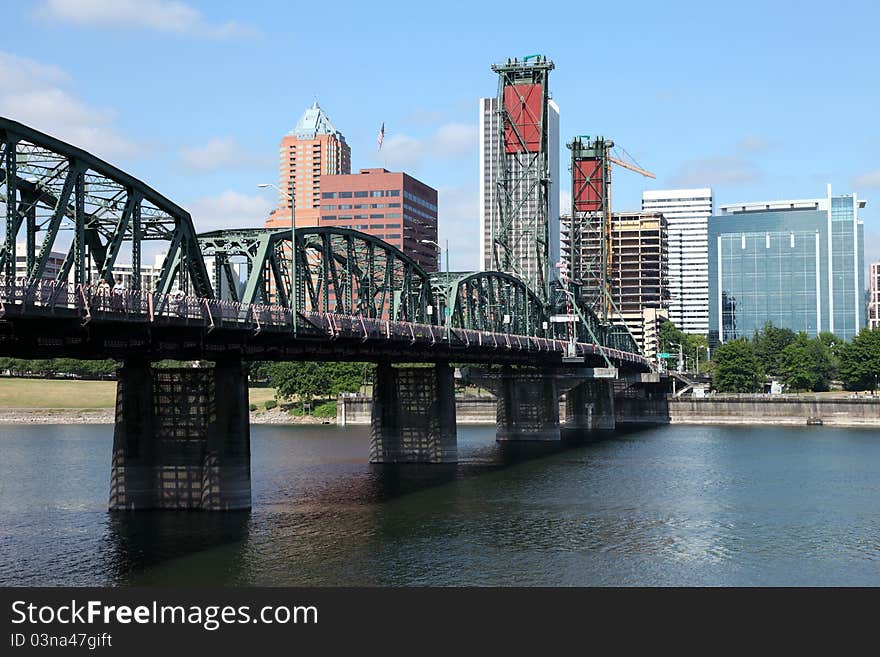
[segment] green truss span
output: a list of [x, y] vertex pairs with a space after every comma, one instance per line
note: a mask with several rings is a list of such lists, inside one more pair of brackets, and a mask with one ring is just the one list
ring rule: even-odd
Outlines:
[[[130, 256], [131, 288], [134, 292], [148, 287], [140, 274], [145, 244], [159, 242], [167, 254], [152, 283], [155, 292], [251, 305], [273, 304], [287, 308], [295, 297], [298, 314], [317, 313], [443, 326], [449, 317], [449, 327], [514, 335], [567, 339], [573, 330], [575, 339], [634, 353], [638, 351], [628, 334], [619, 327], [602, 325], [587, 305], [576, 299], [582, 320], [575, 325], [553, 323], [550, 316], [570, 311], [570, 300], [558, 289], [551, 289], [550, 298], [515, 274], [494, 271], [428, 275], [411, 257], [381, 239], [353, 230], [328, 227], [299, 228], [295, 232], [295, 258], [291, 259], [291, 232], [286, 229], [245, 228], [196, 234], [191, 214], [142, 182], [86, 152], [19, 123], [0, 117], [0, 208], [6, 220], [0, 257], [0, 274], [8, 284], [17, 279], [28, 285], [48, 279], [88, 287], [103, 279], [111, 283], [119, 270], [118, 257], [123, 251]], [[23, 267], [15, 260], [23, 249]]]

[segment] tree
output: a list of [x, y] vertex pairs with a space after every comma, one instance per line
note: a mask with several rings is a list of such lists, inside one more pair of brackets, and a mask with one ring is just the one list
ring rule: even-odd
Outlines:
[[880, 329], [863, 329], [850, 343], [845, 345], [841, 350], [839, 371], [841, 380], [847, 390], [875, 390], [880, 380]]
[[831, 350], [820, 337], [810, 339], [805, 332], [797, 333], [795, 341], [785, 347], [779, 358], [782, 380], [788, 388], [798, 391], [824, 391], [829, 389], [832, 371]]
[[681, 345], [685, 369], [690, 362], [696, 369], [697, 358], [704, 358], [703, 362], [706, 362], [708, 342], [706, 336], [695, 334], [687, 334], [680, 330], [670, 321], [666, 320], [659, 325], [658, 333], [659, 351], [671, 353], [670, 367], [677, 367], [679, 349], [677, 345]]
[[792, 329], [776, 327], [771, 322], [767, 322], [761, 331], [757, 331], [752, 339], [755, 353], [765, 373], [774, 377], [782, 376], [781, 363], [781, 355], [785, 348], [796, 340], [796, 335]]
[[728, 342], [717, 348], [713, 354], [714, 367], [713, 372], [713, 384], [718, 391], [742, 393], [759, 392], [763, 390], [764, 375], [760, 362], [755, 353], [753, 346], [747, 339], [740, 338]]
[[837, 380], [839, 376], [840, 359], [843, 350], [847, 345], [846, 341], [829, 332], [821, 332], [815, 339], [827, 348], [830, 362], [829, 380]]
[[314, 398], [324, 398], [337, 395], [343, 392], [355, 392], [360, 388], [367, 370], [371, 366], [359, 363], [283, 362], [267, 364], [260, 368], [260, 372], [268, 379], [270, 385], [276, 388], [276, 396], [282, 399], [298, 399], [304, 406]]

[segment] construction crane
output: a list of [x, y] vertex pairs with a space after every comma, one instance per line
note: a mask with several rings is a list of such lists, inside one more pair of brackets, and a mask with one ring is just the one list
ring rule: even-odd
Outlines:
[[571, 232], [572, 274], [579, 277], [584, 269], [579, 262], [584, 222], [594, 223], [594, 219], [599, 218], [602, 226], [593, 228], [594, 233], [601, 232], [600, 255], [601, 262], [598, 267], [589, 267], [597, 280], [598, 293], [603, 297], [599, 306], [606, 321], [613, 311], [617, 311], [613, 302], [610, 287], [613, 270], [613, 241], [611, 199], [611, 164], [616, 165], [652, 179], [657, 178], [654, 174], [640, 166], [624, 148], [618, 147], [619, 153], [611, 154], [615, 146], [613, 141], [599, 137], [592, 139], [585, 134], [574, 138], [568, 146], [572, 151], [572, 225]]

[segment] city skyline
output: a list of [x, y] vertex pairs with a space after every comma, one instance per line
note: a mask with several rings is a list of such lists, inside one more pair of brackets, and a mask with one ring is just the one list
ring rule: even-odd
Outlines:
[[[641, 191], [666, 187], [712, 186], [719, 204], [754, 198], [809, 197], [816, 186], [827, 182], [871, 200], [880, 188], [880, 164], [875, 155], [880, 136], [870, 117], [874, 91], [862, 82], [870, 78], [878, 47], [867, 32], [877, 9], [843, 4], [831, 15], [818, 14], [819, 3], [799, 3], [797, 12], [763, 7], [762, 21], [736, 32], [752, 12], [746, 7], [701, 9], [703, 19], [726, 30], [691, 31], [694, 4], [671, 9], [640, 5], [638, 11], [596, 7], [591, 18], [630, 31], [649, 30], [662, 38], [620, 46], [614, 30], [597, 36], [596, 47], [608, 54], [600, 84], [582, 85], [580, 51], [558, 35], [558, 21], [521, 26], [481, 7], [470, 7], [466, 24], [450, 17], [386, 11], [380, 6], [345, 5], [335, 16], [334, 37], [350, 46], [339, 52], [323, 49], [321, 59], [294, 57], [300, 48], [318, 47], [325, 32], [298, 32], [296, 51], [282, 38], [286, 25], [321, 20], [319, 8], [290, 9], [277, 3], [258, 2], [246, 9], [229, 2], [79, 2], [74, 13], [70, 1], [27, 1], [9, 11], [10, 35], [0, 52], [0, 113], [92, 150], [160, 188], [193, 213], [200, 230], [242, 224], [261, 225], [275, 199], [255, 189], [256, 183], [276, 179], [278, 138], [317, 96], [353, 146], [353, 169], [375, 166], [408, 171], [439, 189], [440, 239], [450, 238], [453, 268], [478, 268], [478, 138], [474, 102], [496, 86], [490, 65], [507, 57], [542, 52], [557, 64], [550, 86], [555, 101], [566, 108], [561, 117], [560, 142], [575, 134], [603, 134], [613, 138], [659, 176], [655, 185], [624, 172], [615, 177], [614, 211], [638, 210]], [[866, 262], [880, 260], [880, 220], [870, 204], [865, 214]], [[823, 48], [814, 48], [801, 34], [823, 32]], [[381, 77], [350, 75], [372, 64], [384, 71]], [[381, 152], [375, 143], [383, 121], [387, 132]], [[119, 80], [129, 80], [134, 93], [120, 93]], [[412, 53], [411, 33], [418, 34], [422, 49]], [[822, 92], [822, 80], [833, 83], [834, 94]], [[363, 53], [363, 61], [353, 67], [351, 52]], [[819, 140], [836, 144], [834, 149], [817, 149]], [[595, 102], [596, 87], [607, 102]], [[498, 26], [482, 38], [486, 25]], [[136, 81], [125, 71], [139, 70]]]

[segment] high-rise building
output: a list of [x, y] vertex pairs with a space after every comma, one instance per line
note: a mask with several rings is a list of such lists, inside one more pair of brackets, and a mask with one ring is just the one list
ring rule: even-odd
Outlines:
[[[166, 253], [162, 252], [155, 255], [153, 265], [142, 264], [140, 268], [141, 288], [146, 291], [155, 291], [160, 276]], [[55, 281], [62, 270], [67, 254], [63, 252], [50, 251], [43, 274], [43, 279]], [[114, 278], [122, 278], [123, 286], [127, 289], [132, 289], [133, 268], [131, 263], [115, 262], [112, 269]], [[18, 243], [16, 250], [16, 278], [24, 279], [28, 276], [26, 259], [27, 247], [26, 243]], [[90, 277], [92, 284], [98, 285], [100, 272], [92, 271]], [[73, 280], [73, 271], [68, 272], [68, 280]]]
[[383, 168], [366, 168], [356, 174], [323, 176], [320, 204], [320, 225], [350, 228], [376, 236], [400, 249], [415, 260], [428, 272], [438, 271], [438, 251], [436, 246], [422, 242], [428, 240], [436, 243], [438, 238], [437, 211], [438, 194], [436, 190], [405, 173], [388, 171]]
[[560, 187], [559, 166], [559, 106], [550, 98], [547, 103], [547, 170], [546, 174], [531, 174], [532, 156], [509, 152], [501, 135], [497, 97], [479, 99], [480, 197], [480, 210], [479, 221], [481, 241], [479, 268], [484, 271], [498, 269], [493, 253], [500, 226], [499, 182], [503, 174], [501, 157], [505, 157], [510, 179], [517, 181], [510, 186], [511, 201], [508, 206], [514, 209], [514, 217], [508, 239], [510, 245], [513, 272], [532, 283], [538, 280], [539, 261], [535, 248], [537, 237], [534, 233], [537, 219], [542, 211], [537, 191], [540, 186], [539, 175], [546, 175], [549, 181], [546, 186], [548, 234], [547, 256], [551, 277], [555, 275], [554, 265], [560, 257], [559, 198]]
[[[658, 349], [659, 324], [669, 317], [667, 222], [661, 212], [632, 212], [628, 213], [613, 213], [611, 219], [610, 267], [608, 285], [611, 298], [620, 315], [612, 310], [612, 320], [622, 319], [647, 358], [653, 359]], [[593, 231], [582, 234], [578, 245], [573, 245], [569, 237], [571, 233], [571, 215], [561, 217], [562, 239], [562, 260], [568, 263], [578, 262], [585, 263], [597, 262], [601, 257], [601, 233]], [[586, 296], [591, 299], [598, 296], [598, 279], [573, 270], [570, 263], [572, 277], [582, 282]], [[580, 254], [572, 254], [572, 248], [580, 248]]]
[[282, 138], [279, 149], [280, 170], [278, 208], [273, 211], [266, 223], [266, 227], [289, 227], [291, 219], [291, 192], [295, 194], [296, 222], [297, 227], [317, 226], [319, 222], [321, 182], [323, 175], [349, 174], [351, 170], [351, 159], [350, 148], [342, 134], [334, 128], [327, 114], [316, 102], [304, 112], [293, 130]]
[[825, 198], [722, 205], [720, 214], [709, 219], [709, 324], [709, 346], [740, 337], [749, 337], [768, 322], [813, 336], [821, 332], [830, 332], [846, 340], [852, 339], [866, 323], [864, 303], [864, 228], [858, 212], [867, 202], [855, 196], [832, 196], [830, 184]]
[[880, 329], [880, 262], [876, 262], [870, 264], [869, 294], [868, 317], [868, 327], [874, 329]]
[[709, 298], [708, 283], [708, 220], [713, 212], [712, 190], [708, 188], [691, 189], [645, 190], [642, 195], [642, 211], [663, 212], [668, 224], [670, 319], [678, 328], [686, 333], [706, 335], [709, 328], [708, 315]]

